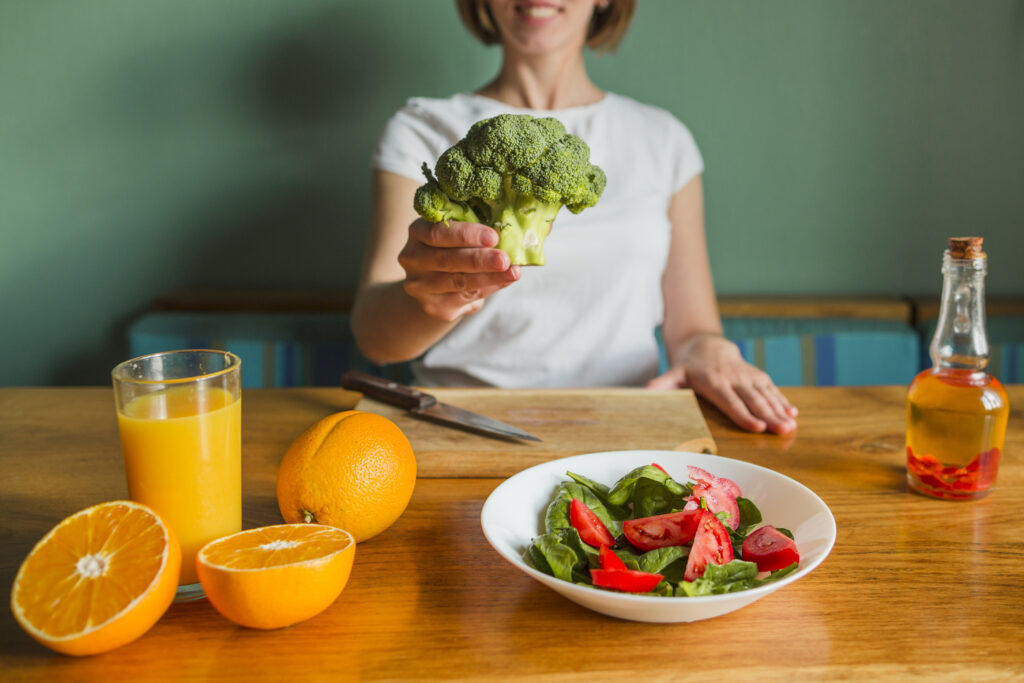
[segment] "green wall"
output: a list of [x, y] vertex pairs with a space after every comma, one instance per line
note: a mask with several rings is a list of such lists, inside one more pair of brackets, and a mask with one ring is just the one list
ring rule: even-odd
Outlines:
[[[451, 0], [115, 0], [0, 2], [0, 385], [107, 384], [109, 369], [126, 354], [125, 327], [161, 290], [200, 285], [344, 287], [356, 281], [367, 217], [368, 157], [383, 120], [410, 95], [442, 95], [474, 88], [494, 74], [499, 54], [476, 44], [460, 29]], [[589, 59], [597, 84], [670, 109], [692, 128], [705, 156], [710, 250], [718, 289], [724, 293], [938, 293], [940, 253], [949, 234], [984, 234], [990, 257], [989, 292], [1024, 295], [1024, 63], [1024, 2], [1010, 0], [642, 0], [632, 31], [617, 54]]]

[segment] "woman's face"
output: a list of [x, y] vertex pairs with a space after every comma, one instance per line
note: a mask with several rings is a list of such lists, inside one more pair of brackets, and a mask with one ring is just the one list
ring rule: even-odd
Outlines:
[[604, 4], [604, 0], [486, 0], [501, 36], [505, 50], [512, 50], [527, 56], [537, 56], [568, 48], [582, 50], [591, 18], [598, 4]]

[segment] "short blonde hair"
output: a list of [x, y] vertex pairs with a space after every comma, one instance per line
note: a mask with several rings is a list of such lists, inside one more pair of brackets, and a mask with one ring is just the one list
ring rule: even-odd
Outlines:
[[[609, 0], [606, 6], [595, 11], [591, 20], [586, 39], [586, 46], [597, 52], [612, 52], [618, 47], [628, 29], [636, 4], [636, 0]], [[486, 45], [501, 44], [500, 34], [485, 0], [456, 0], [457, 9], [463, 22], [473, 36]]]

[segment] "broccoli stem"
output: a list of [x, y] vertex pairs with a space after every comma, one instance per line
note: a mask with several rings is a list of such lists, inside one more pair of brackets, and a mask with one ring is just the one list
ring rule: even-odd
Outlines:
[[534, 196], [516, 193], [511, 187], [510, 183], [506, 182], [502, 197], [489, 203], [491, 210], [491, 219], [490, 224], [499, 234], [498, 248], [509, 254], [511, 265], [545, 265], [543, 248], [544, 242], [561, 207], [561, 203], [548, 203], [537, 200]]

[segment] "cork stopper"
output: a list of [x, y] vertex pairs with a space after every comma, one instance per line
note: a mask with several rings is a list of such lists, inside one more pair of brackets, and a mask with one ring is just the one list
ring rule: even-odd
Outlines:
[[951, 237], [948, 241], [948, 249], [950, 257], [956, 259], [964, 259], [985, 258], [986, 254], [982, 250], [983, 237], [971, 236], [969, 237]]

